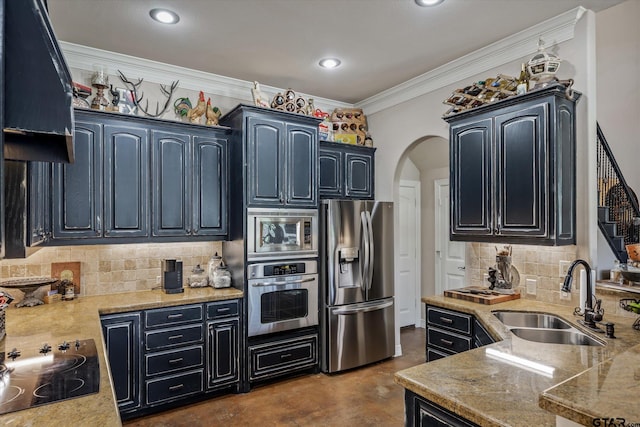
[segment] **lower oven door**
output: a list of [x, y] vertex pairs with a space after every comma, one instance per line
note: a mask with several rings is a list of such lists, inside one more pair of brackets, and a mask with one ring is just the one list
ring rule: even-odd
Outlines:
[[318, 321], [318, 274], [311, 274], [259, 279], [252, 279], [248, 281], [248, 313], [249, 317], [248, 328], [248, 335], [253, 336], [317, 325]]

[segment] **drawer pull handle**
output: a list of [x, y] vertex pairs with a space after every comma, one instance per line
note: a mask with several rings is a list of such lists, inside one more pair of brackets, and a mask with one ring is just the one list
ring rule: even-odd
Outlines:
[[168, 363], [174, 365], [172, 364], [177, 364], [183, 361], [183, 358], [178, 358], [176, 359], [172, 359], [168, 361]]
[[224, 307], [226, 308], [218, 308], [217, 311], [219, 313], [223, 312], [227, 312], [231, 310], [230, 309], [229, 307]]
[[181, 334], [179, 335], [169, 336], [168, 339], [171, 340], [179, 339], [183, 337], [183, 335]]
[[453, 345], [453, 342], [448, 340], [442, 339], [441, 337], [440, 342], [450, 347], [454, 346]]
[[177, 391], [183, 388], [184, 386], [183, 384], [179, 384], [177, 385], [168, 387], [169, 391]]
[[449, 324], [453, 324], [453, 320], [449, 318], [441, 317], [438, 318], [444, 323]]
[[281, 354], [280, 357], [282, 359], [287, 359], [292, 357], [292, 354], [288, 353], [286, 354]]
[[172, 314], [167, 316], [167, 319], [178, 319], [183, 317], [183, 314], [179, 313], [177, 314]]

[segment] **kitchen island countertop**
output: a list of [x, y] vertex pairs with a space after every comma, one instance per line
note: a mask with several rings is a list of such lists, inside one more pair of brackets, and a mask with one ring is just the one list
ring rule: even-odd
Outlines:
[[[606, 339], [603, 334], [588, 333], [607, 345], [601, 347], [538, 343], [516, 338], [491, 312], [497, 310], [520, 310], [555, 314], [570, 322], [576, 328], [585, 331], [577, 322], [570, 307], [523, 299], [492, 305], [485, 305], [439, 296], [421, 298], [424, 303], [471, 314], [482, 323], [497, 342], [493, 344], [413, 367], [396, 373], [396, 382], [419, 396], [482, 426], [509, 426], [556, 425], [556, 415], [590, 426], [595, 417], [625, 418], [627, 423], [640, 422], [640, 415], [637, 411], [639, 399], [640, 375], [633, 375], [640, 360], [640, 332], [631, 327], [634, 319], [605, 314], [605, 320], [614, 323], [617, 339]], [[516, 357], [544, 365], [553, 371], [549, 375], [500, 359], [500, 354]]]
[[218, 289], [208, 288], [185, 288], [185, 293], [173, 294], [166, 294], [159, 290], [131, 292], [106, 295], [81, 297], [71, 301], [65, 301], [40, 306], [19, 308], [11, 307], [6, 311], [6, 336], [0, 343], [0, 352], [7, 352], [14, 348], [22, 349], [31, 348], [36, 349], [47, 343], [53, 346], [65, 340], [86, 339], [93, 338], [98, 352], [100, 368], [100, 389], [97, 393], [10, 413], [0, 415], [0, 424], [7, 426], [41, 426], [64, 425], [109, 427], [121, 425], [103, 340], [100, 319], [100, 315], [196, 303], [243, 298], [243, 292], [234, 288]]

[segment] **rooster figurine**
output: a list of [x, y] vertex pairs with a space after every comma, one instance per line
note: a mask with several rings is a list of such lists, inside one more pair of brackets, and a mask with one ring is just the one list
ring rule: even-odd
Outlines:
[[191, 123], [198, 123], [200, 119], [204, 114], [206, 110], [206, 106], [204, 98], [204, 94], [201, 90], [199, 94], [199, 99], [197, 105], [193, 109], [189, 98], [178, 98], [174, 103], [174, 109], [176, 113], [182, 117], [187, 117]]
[[212, 107], [210, 98], [208, 98], [206, 106], [206, 114], [205, 112], [206, 120], [206, 125], [213, 125], [217, 126], [219, 123], [219, 117], [221, 116], [221, 112], [219, 108], [217, 107]]

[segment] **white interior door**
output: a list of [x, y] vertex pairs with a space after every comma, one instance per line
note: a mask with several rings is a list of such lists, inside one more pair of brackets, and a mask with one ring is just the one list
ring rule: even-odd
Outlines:
[[401, 327], [411, 325], [419, 325], [420, 278], [418, 261], [419, 257], [420, 213], [420, 183], [416, 181], [408, 181], [402, 180], [399, 189], [399, 235], [397, 251], [398, 263], [397, 274], [398, 292], [396, 299], [398, 314], [397, 324]]
[[465, 276], [466, 246], [465, 242], [455, 242], [449, 240], [450, 214], [449, 179], [435, 180], [436, 234], [436, 258], [435, 262], [436, 266], [436, 294], [441, 294], [446, 290], [460, 288], [466, 286]]

